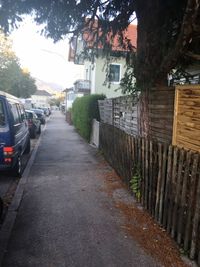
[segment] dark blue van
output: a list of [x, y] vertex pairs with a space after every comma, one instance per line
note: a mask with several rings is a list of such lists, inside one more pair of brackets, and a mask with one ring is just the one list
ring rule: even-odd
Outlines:
[[24, 153], [30, 153], [30, 139], [28, 126], [28, 122], [27, 122], [24, 108], [20, 100], [14, 96], [11, 95], [4, 92], [0, 91], [0, 175], [2, 170], [7, 170], [7, 169], [11, 170], [14, 176], [21, 176], [22, 171], [21, 158]]

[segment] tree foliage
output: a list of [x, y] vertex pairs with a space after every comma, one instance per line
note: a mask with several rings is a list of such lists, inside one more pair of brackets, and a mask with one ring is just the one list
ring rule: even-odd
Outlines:
[[[64, 0], [31, 0], [27, 1], [21, 0], [10, 1], [6, 0], [2, 0], [0, 8], [0, 24], [8, 31], [20, 21], [22, 14], [34, 14], [36, 23], [44, 24], [44, 33], [56, 41], [69, 33], [76, 35], [86, 30], [92, 31], [96, 40], [104, 42], [109, 32], [112, 35], [120, 34], [132, 21], [134, 14], [136, 14], [138, 23], [138, 35], [136, 61], [129, 61], [132, 71], [136, 78], [137, 84], [140, 88], [147, 88], [150, 86], [166, 82], [166, 75], [174, 68], [184, 69], [190, 64], [200, 61], [200, 0], [160, 0], [156, 1], [152, 0]], [[98, 20], [98, 30], [95, 30], [93, 21]]]
[[36, 90], [35, 80], [31, 77], [29, 73], [22, 70], [19, 63], [18, 59], [12, 49], [12, 43], [10, 39], [5, 36], [1, 31], [0, 33], [0, 89], [1, 91], [5, 91], [18, 97], [22, 97], [26, 98], [33, 94]]

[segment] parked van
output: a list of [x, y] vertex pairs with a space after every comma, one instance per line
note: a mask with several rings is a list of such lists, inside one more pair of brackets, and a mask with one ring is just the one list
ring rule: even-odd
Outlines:
[[30, 153], [30, 138], [29, 134], [28, 123], [26, 117], [24, 108], [20, 100], [14, 96], [11, 95], [4, 92], [0, 91], [0, 171], [10, 169], [13, 175], [17, 176], [21, 176], [22, 170], [21, 158], [24, 153]]

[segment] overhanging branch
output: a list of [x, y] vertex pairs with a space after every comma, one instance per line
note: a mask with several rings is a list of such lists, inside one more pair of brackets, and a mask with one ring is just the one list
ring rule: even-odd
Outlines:
[[195, 22], [198, 15], [199, 10], [200, 6], [200, 0], [188, 0], [181, 28], [180, 32], [175, 45], [170, 51], [164, 58], [160, 68], [160, 73], [163, 74], [167, 73], [173, 68], [176, 66], [177, 62], [181, 55], [183, 55], [186, 51], [188, 46], [192, 40], [192, 36], [195, 30]]

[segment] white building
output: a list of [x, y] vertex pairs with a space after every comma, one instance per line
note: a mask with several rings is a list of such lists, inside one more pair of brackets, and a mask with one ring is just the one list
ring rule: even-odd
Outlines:
[[50, 107], [49, 103], [52, 96], [52, 95], [47, 92], [48, 91], [42, 90], [37, 90], [34, 95], [31, 96], [31, 100], [33, 105], [34, 105], [35, 108]]
[[[111, 98], [121, 96], [122, 92], [120, 86], [121, 79], [123, 79], [126, 68], [126, 49], [122, 48], [121, 49], [117, 36], [113, 41], [111, 54], [108, 62], [103, 55], [101, 45], [98, 49], [99, 56], [95, 57], [93, 61], [88, 60], [83, 57], [83, 51], [86, 44], [89, 48], [91, 43], [90, 33], [81, 35], [71, 40], [71, 44], [69, 52], [69, 61], [73, 61], [75, 64], [84, 65], [84, 80], [90, 84], [90, 94], [104, 94], [107, 98]], [[137, 36], [137, 25], [130, 24], [124, 34], [124, 36], [130, 40], [132, 45], [136, 48]]]

